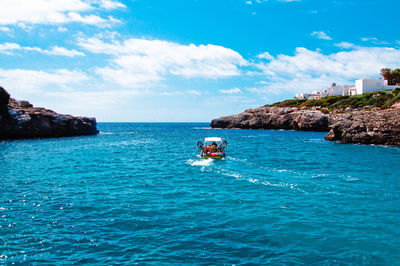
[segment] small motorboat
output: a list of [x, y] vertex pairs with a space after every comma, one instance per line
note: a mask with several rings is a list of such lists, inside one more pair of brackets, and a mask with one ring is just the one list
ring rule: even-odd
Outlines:
[[198, 141], [197, 146], [200, 150], [201, 152], [201, 157], [205, 159], [221, 159], [225, 157], [225, 153], [224, 149], [226, 148], [227, 144], [227, 142], [218, 137], [209, 137], [204, 139], [204, 143], [200, 141]]

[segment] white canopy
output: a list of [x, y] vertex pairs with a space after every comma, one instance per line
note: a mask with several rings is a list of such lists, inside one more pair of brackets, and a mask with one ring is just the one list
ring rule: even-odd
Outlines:
[[209, 137], [204, 139], [206, 140], [203, 142], [215, 142], [213, 141], [218, 142], [222, 142], [222, 139], [218, 137]]

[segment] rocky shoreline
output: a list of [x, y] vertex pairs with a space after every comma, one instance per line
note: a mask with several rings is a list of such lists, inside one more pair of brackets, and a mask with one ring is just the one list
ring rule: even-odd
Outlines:
[[379, 145], [393, 145], [400, 146], [400, 111], [399, 104], [387, 109], [381, 109], [375, 108], [371, 110], [367, 108], [351, 109], [336, 111], [329, 113], [321, 112], [319, 107], [309, 108], [287, 107], [279, 107], [263, 106], [258, 108], [245, 110], [242, 114], [221, 117], [211, 121], [211, 128], [229, 128], [252, 129], [278, 129], [291, 130], [314, 131], [329, 132], [324, 139], [332, 141], [339, 141], [343, 143], [378, 144]]
[[61, 137], [88, 135], [94, 135], [98, 134], [96, 118], [78, 117], [57, 113], [51, 110], [39, 107], [33, 107], [33, 105], [26, 101], [19, 101], [11, 98], [7, 91], [0, 86], [0, 140], [38, 138]]

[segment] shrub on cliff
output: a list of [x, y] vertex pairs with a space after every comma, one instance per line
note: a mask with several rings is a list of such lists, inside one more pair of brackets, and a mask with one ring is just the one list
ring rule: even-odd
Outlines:
[[378, 91], [364, 94], [360, 95], [348, 96], [328, 96], [318, 100], [310, 99], [301, 99], [285, 100], [285, 101], [272, 104], [271, 106], [280, 107], [297, 107], [301, 108], [306, 107], [321, 107], [331, 112], [335, 109], [356, 108], [368, 107], [388, 108], [392, 105], [400, 100], [400, 87], [390, 92], [382, 91]]
[[282, 102], [278, 102], [271, 105], [266, 105], [266, 106], [283, 107], [298, 107], [307, 100], [305, 99], [294, 99], [292, 100], [286, 100]]

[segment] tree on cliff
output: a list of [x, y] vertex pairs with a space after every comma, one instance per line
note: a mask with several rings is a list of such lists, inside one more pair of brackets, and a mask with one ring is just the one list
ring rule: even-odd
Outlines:
[[383, 68], [380, 73], [383, 77], [384, 79], [388, 81], [388, 85], [394, 85], [398, 83], [400, 83], [400, 69], [394, 69], [393, 71], [389, 68]]
[[389, 68], [382, 68], [380, 72], [380, 75], [382, 75], [385, 81], [386, 79], [388, 82], [389, 83], [390, 83], [391, 77], [391, 69]]
[[396, 69], [392, 71], [391, 75], [392, 83], [393, 85], [399, 83], [400, 83], [400, 69]]

